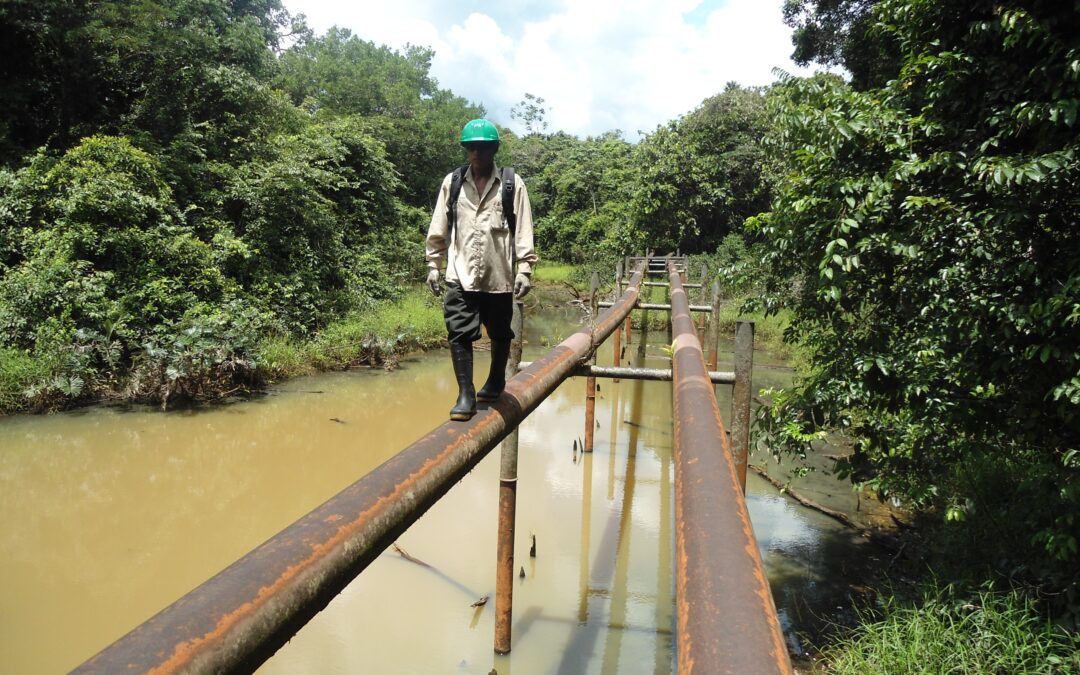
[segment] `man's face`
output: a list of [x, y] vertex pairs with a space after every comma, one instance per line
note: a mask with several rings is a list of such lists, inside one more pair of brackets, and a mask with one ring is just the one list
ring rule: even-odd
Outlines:
[[464, 145], [467, 155], [468, 161], [474, 173], [487, 173], [493, 166], [493, 160], [498, 148], [498, 143], [490, 142], [469, 142]]

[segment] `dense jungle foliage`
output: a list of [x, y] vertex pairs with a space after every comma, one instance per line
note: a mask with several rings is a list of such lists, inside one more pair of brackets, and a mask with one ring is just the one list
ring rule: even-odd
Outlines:
[[[433, 53], [418, 46], [399, 52], [359, 39], [343, 28], [316, 37], [274, 0], [12, 1], [0, 5], [3, 80], [0, 104], [0, 405], [7, 410], [54, 408], [101, 396], [167, 401], [214, 397], [255, 383], [267, 373], [259, 345], [288, 339], [313, 339], [332, 322], [397, 298], [423, 271], [422, 234], [445, 172], [464, 161], [457, 139], [462, 124], [485, 111], [439, 86], [429, 73]], [[667, 247], [687, 238], [710, 247], [767, 203], [758, 179], [764, 95], [732, 87], [681, 121], [671, 123], [636, 147], [615, 132], [583, 140], [564, 134], [515, 136], [507, 129], [499, 161], [512, 163], [531, 185], [540, 249], [547, 258], [579, 261], [641, 249], [650, 238]], [[667, 188], [688, 181], [708, 189], [682, 195]], [[533, 105], [530, 124], [543, 129], [542, 109]], [[650, 153], [649, 173], [639, 172], [642, 151]]]
[[[617, 130], [586, 139], [547, 129], [542, 98], [525, 92], [516, 112], [528, 133], [504, 132], [498, 162], [513, 165], [529, 185], [541, 258], [590, 265], [649, 248], [707, 255], [729, 295], [792, 317], [787, 337], [808, 363], [798, 383], [761, 409], [757, 428], [772, 447], [806, 453], [827, 430], [842, 430], [856, 441], [851, 479], [915, 504], [940, 523], [942, 536], [975, 575], [996, 574], [1052, 592], [1060, 616], [1080, 614], [1080, 231], [1079, 227], [1080, 3], [1056, 0], [785, 0], [784, 17], [795, 31], [795, 60], [844, 67], [851, 79], [825, 74], [806, 79], [783, 75], [768, 89], [723, 86], [697, 108], [632, 142]], [[422, 236], [440, 179], [464, 158], [456, 140], [462, 124], [485, 110], [440, 87], [430, 74], [433, 52], [421, 46], [395, 51], [360, 39], [341, 28], [317, 37], [273, 0], [9, 0], [0, 5], [0, 403], [6, 411], [49, 409], [104, 395], [156, 401], [210, 398], [259, 382], [283, 345], [353, 334], [336, 323], [401, 298], [423, 272]]]
[[882, 0], [871, 10], [875, 33], [899, 47], [901, 66], [894, 80], [860, 92], [833, 76], [782, 79], [770, 93], [767, 149], [786, 172], [775, 188], [772, 210], [751, 222], [767, 243], [772, 276], [767, 302], [794, 311], [789, 337], [812, 354], [810, 372], [792, 389], [777, 396], [759, 418], [766, 437], [799, 450], [825, 429], [846, 429], [858, 440], [849, 470], [884, 494], [897, 494], [944, 516], [946, 541], [978, 575], [989, 569], [1018, 581], [1046, 584], [1059, 608], [1075, 618], [1080, 610], [1077, 557], [1080, 528], [1080, 169], [1077, 114], [1080, 97], [1080, 13], [1075, 3]]

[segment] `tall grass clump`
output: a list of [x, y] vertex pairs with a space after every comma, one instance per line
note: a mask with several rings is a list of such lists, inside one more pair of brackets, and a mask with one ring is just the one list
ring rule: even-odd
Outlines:
[[410, 351], [438, 346], [446, 339], [441, 307], [425, 289], [412, 289], [396, 302], [381, 303], [368, 311], [356, 312], [328, 325], [309, 340], [281, 337], [266, 338], [258, 348], [258, 362], [271, 378], [289, 377], [321, 370], [342, 369], [358, 365], [395, 367], [400, 356]]
[[830, 673], [860, 675], [868, 673], [988, 673], [997, 674], [1026, 673], [1080, 673], [1080, 636], [1060, 630], [1042, 616], [1031, 601], [1012, 591], [1005, 593], [984, 589], [972, 600], [966, 602], [950, 590], [935, 589], [928, 592], [920, 607], [902, 606], [895, 600], [889, 600], [884, 609], [884, 618], [878, 619], [864, 615], [861, 624], [847, 637], [836, 642], [823, 653], [824, 669]]
[[558, 283], [569, 282], [574, 266], [567, 263], [542, 263], [537, 265], [533, 273], [533, 281], [545, 283]]
[[753, 321], [755, 325], [755, 348], [772, 352], [779, 355], [789, 357], [793, 355], [792, 345], [784, 342], [784, 333], [790, 322], [791, 310], [782, 309], [775, 313], [766, 313], [759, 311], [749, 312], [743, 311], [742, 303], [738, 302], [721, 303], [718, 325], [721, 336], [734, 337], [736, 321], [741, 320]]
[[0, 348], [0, 411], [17, 412], [34, 408], [34, 403], [29, 393], [34, 387], [52, 378], [53, 370], [51, 364], [22, 350], [7, 348]]

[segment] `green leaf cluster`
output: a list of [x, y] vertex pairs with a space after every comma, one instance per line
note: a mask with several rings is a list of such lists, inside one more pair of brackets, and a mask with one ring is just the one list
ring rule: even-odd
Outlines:
[[483, 111], [440, 89], [428, 73], [431, 51], [411, 48], [402, 53], [364, 43], [342, 30], [317, 38], [284, 11], [279, 1], [171, 0], [76, 2], [14, 0], [0, 5], [0, 32], [8, 75], [0, 86], [0, 217], [0, 347], [7, 350], [24, 403], [4, 408], [49, 408], [88, 396], [113, 395], [167, 400], [211, 398], [258, 380], [257, 340], [268, 335], [309, 337], [341, 317], [397, 296], [423, 264], [421, 226], [441, 175], [462, 157], [455, 137], [462, 121]]
[[722, 93], [705, 100], [700, 107], [681, 118], [655, 130], [637, 148], [635, 163], [641, 170], [635, 185], [632, 207], [633, 228], [644, 233], [649, 246], [659, 251], [713, 252], [728, 234], [743, 231], [744, 220], [768, 208], [772, 173], [759, 141], [765, 130], [765, 96], [763, 91], [729, 84]]
[[360, 39], [346, 29], [334, 27], [322, 36], [306, 40], [282, 54], [274, 83], [294, 104], [306, 110], [330, 116], [344, 115], [363, 118], [369, 125], [372, 135], [384, 144], [405, 187], [401, 196], [406, 203], [416, 207], [433, 208], [440, 184], [451, 168], [465, 162], [459, 142], [461, 128], [466, 121], [484, 116], [484, 109], [440, 87], [430, 73], [433, 50], [411, 45], [401, 52]]
[[[823, 427], [846, 428], [858, 436], [857, 460], [870, 467], [874, 485], [884, 494], [903, 495], [951, 516], [952, 527], [980, 522], [989, 536], [971, 542], [996, 569], [1023, 569], [1055, 584], [1076, 584], [1075, 563], [1080, 545], [1080, 472], [1074, 457], [1080, 445], [1080, 198], [1080, 149], [1076, 113], [1080, 90], [1080, 15], [1070, 3], [884, 0], [875, 7], [875, 25], [900, 47], [899, 76], [880, 88], [858, 92], [836, 77], [785, 78], [770, 94], [769, 153], [784, 166], [771, 212], [754, 221], [769, 248], [768, 261], [776, 277], [794, 280], [794, 284], [774, 284], [769, 306], [793, 309], [790, 338], [814, 353], [812, 372], [795, 388], [761, 411], [762, 430], [773, 439], [799, 448], [799, 435]], [[1042, 557], [1023, 552], [1033, 543], [1042, 549]]]
[[624, 140], [617, 131], [581, 140], [561, 132], [545, 137], [535, 133], [509, 143], [508, 153], [517, 170], [527, 178], [536, 221], [536, 245], [545, 258], [580, 263], [600, 255], [619, 256], [641, 244], [641, 238], [633, 228], [629, 214], [629, 205], [637, 174], [634, 163], [634, 147]]
[[[534, 131], [520, 138], [509, 135], [501, 152], [527, 180], [536, 219], [537, 245], [545, 258], [577, 263], [602, 259], [611, 260], [649, 248], [661, 251], [714, 252], [728, 234], [744, 232], [743, 222], [768, 207], [772, 170], [759, 142], [766, 123], [765, 92], [731, 85], [688, 114], [649, 133], [640, 143], [630, 144], [618, 130], [582, 140], [561, 132], [546, 134]], [[536, 106], [537, 97], [527, 94], [522, 107]], [[533, 127], [542, 127], [542, 118], [529, 118]]]

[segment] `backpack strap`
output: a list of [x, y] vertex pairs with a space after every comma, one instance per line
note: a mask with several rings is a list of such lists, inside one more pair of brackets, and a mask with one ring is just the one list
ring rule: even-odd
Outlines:
[[514, 210], [515, 176], [515, 170], [511, 167], [502, 167], [502, 203], [504, 216], [512, 233], [516, 232], [516, 214]]
[[447, 207], [448, 211], [447, 215], [449, 226], [449, 232], [448, 237], [452, 241], [457, 218], [457, 205], [465, 174], [469, 165], [464, 165], [456, 168], [452, 173], [449, 196]]
[[516, 265], [516, 214], [514, 208], [515, 178], [515, 170], [511, 167], [502, 167], [501, 193], [503, 210], [503, 214], [507, 222], [510, 232], [511, 264], [511, 273], [513, 273]]

